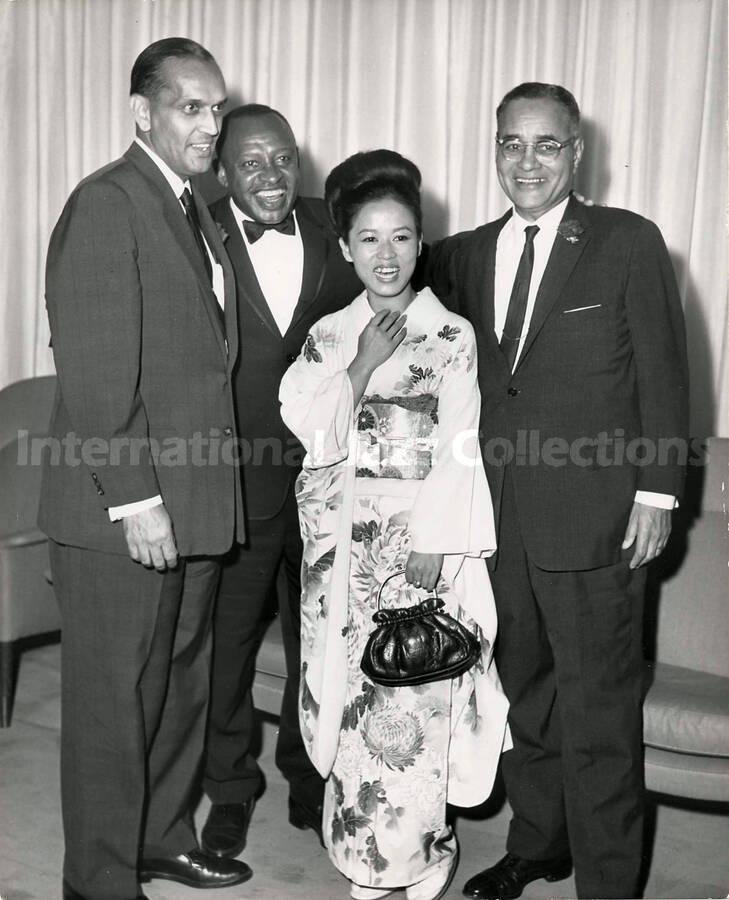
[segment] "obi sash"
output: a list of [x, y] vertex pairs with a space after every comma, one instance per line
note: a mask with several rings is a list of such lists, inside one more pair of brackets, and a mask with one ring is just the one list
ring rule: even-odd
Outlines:
[[423, 480], [431, 470], [433, 452], [437, 442], [438, 398], [431, 394], [385, 398], [378, 395], [363, 397], [357, 421], [358, 442], [356, 477], [361, 478], [390, 478], [416, 480]]

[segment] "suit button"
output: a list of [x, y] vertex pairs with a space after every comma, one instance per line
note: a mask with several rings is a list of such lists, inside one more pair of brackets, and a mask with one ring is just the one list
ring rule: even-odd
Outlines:
[[232, 427], [228, 426], [223, 429], [223, 433], [225, 437], [230, 437], [233, 435], [233, 431]]
[[513, 397], [517, 396], [520, 392], [520, 390], [514, 387], [508, 387], [507, 392], [508, 396]]
[[291, 364], [295, 362], [297, 358], [297, 354], [287, 354], [286, 359], [287, 363]]

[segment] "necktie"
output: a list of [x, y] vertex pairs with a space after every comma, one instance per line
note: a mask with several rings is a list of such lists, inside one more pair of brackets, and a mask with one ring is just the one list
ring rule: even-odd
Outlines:
[[295, 226], [293, 216], [290, 214], [279, 223], [272, 224], [246, 219], [243, 220], [243, 225], [248, 241], [252, 244], [259, 240], [267, 230], [275, 230], [286, 235], [295, 235]]
[[[206, 271], [212, 285], [213, 279], [212, 266], [207, 248], [204, 241], [196, 207], [189, 189], [185, 188], [180, 198], [185, 211], [187, 220], [192, 231], [195, 241], [202, 256]], [[224, 335], [226, 330], [224, 313], [219, 303], [216, 301], [215, 306]]]
[[506, 358], [510, 371], [513, 370], [522, 333], [529, 294], [529, 290], [534, 258], [534, 237], [539, 230], [539, 226], [534, 225], [525, 227], [525, 243], [518, 265], [515, 278], [510, 297], [506, 319], [500, 343], [500, 347]]
[[210, 261], [209, 254], [204, 241], [196, 207], [189, 189], [185, 188], [180, 198], [185, 211], [188, 222], [199, 250], [202, 256], [206, 271], [212, 285], [212, 266]]

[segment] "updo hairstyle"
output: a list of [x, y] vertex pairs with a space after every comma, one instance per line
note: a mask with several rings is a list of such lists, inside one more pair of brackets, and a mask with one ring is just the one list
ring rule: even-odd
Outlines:
[[410, 210], [414, 216], [418, 238], [422, 233], [422, 215], [420, 197], [421, 173], [414, 163], [397, 152], [386, 149], [378, 149], [354, 154], [335, 167], [326, 179], [325, 188], [325, 199], [332, 224], [338, 236], [346, 242], [354, 219], [362, 207], [370, 202], [383, 199], [394, 199]]

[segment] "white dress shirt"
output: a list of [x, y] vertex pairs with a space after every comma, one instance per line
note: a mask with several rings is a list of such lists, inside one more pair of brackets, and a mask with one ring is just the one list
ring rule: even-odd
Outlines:
[[[144, 150], [155, 163], [167, 181], [180, 202], [181, 208], [186, 215], [184, 208], [180, 199], [185, 189], [192, 190], [189, 180], [183, 180], [148, 146], [137, 137], [134, 141]], [[212, 287], [219, 305], [224, 311], [225, 303], [224, 282], [223, 269], [209, 246], [205, 237], [201, 232], [212, 268]]]
[[296, 214], [292, 212], [295, 225], [295, 235], [286, 235], [270, 228], [254, 243], [250, 242], [242, 225], [245, 220], [252, 221], [250, 217], [244, 214], [231, 198], [229, 202], [235, 220], [241, 233], [263, 295], [280, 332], [283, 336], [290, 325], [301, 291], [303, 274], [304, 256], [303, 244]]
[[514, 365], [518, 363], [529, 327], [537, 294], [557, 232], [557, 228], [563, 217], [569, 198], [565, 198], [562, 202], [550, 210], [535, 222], [528, 221], [519, 216], [515, 209], [497, 238], [494, 301], [495, 307], [494, 328], [498, 341], [501, 338], [507, 314], [511, 293], [516, 273], [525, 243], [525, 228], [536, 224], [540, 228], [534, 238], [534, 258], [528, 298], [523, 327]]
[[[135, 137], [135, 142], [146, 152], [166, 179], [179, 201], [185, 189], [191, 190], [190, 181], [181, 179], [147, 144]], [[159, 494], [153, 497], [114, 507], [109, 507], [108, 512], [112, 522], [152, 507], [162, 504], [163, 500]], [[223, 310], [225, 301], [223, 270], [210, 248], [203, 233], [203, 240], [210, 260], [212, 271], [212, 287], [217, 300]], [[184, 209], [180, 200], [180, 206], [186, 216]]]
[[[500, 341], [506, 319], [513, 284], [525, 242], [525, 228], [531, 225], [539, 225], [539, 230], [534, 238], [534, 259], [523, 328], [514, 364], [516, 368], [528, 332], [537, 294], [557, 233], [557, 229], [564, 215], [570, 197], [568, 197], [533, 222], [523, 219], [515, 210], [499, 234], [496, 249], [494, 294], [494, 329], [497, 339]], [[638, 490], [635, 495], [635, 501], [650, 506], [671, 510], [678, 504], [674, 495]]]

